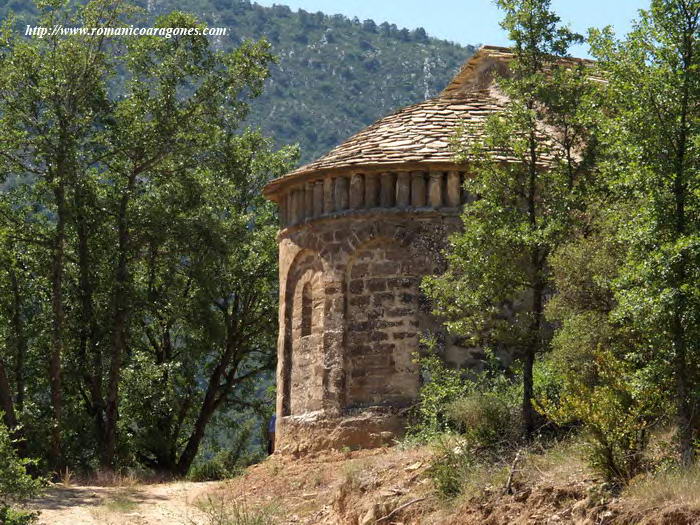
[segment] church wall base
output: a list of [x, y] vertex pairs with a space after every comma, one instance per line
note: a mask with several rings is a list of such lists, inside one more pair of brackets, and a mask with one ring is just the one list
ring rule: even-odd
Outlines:
[[373, 407], [354, 411], [340, 417], [335, 417], [320, 412], [310, 413], [298, 416], [288, 416], [277, 419], [275, 452], [279, 454], [299, 456], [326, 450], [373, 448], [392, 445], [404, 435], [406, 421], [404, 415], [395, 409], [380, 407]]

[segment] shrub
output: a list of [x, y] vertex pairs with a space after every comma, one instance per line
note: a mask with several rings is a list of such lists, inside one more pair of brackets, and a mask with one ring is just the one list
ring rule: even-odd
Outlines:
[[418, 360], [425, 382], [420, 390], [418, 402], [412, 415], [412, 421], [408, 431], [409, 436], [422, 441], [429, 441], [444, 432], [451, 430], [451, 421], [449, 415], [449, 405], [458, 399], [467, 395], [470, 386], [463, 380], [460, 371], [448, 369], [440, 357], [432, 353]]
[[250, 441], [253, 430], [253, 423], [249, 421], [239, 428], [234, 440], [229, 449], [217, 452], [214, 456], [207, 460], [197, 462], [191, 468], [187, 477], [193, 481], [213, 481], [232, 478], [240, 475], [244, 468], [263, 459], [260, 453], [251, 453], [248, 446]]
[[414, 410], [412, 423], [409, 429], [409, 439], [431, 441], [446, 433], [462, 433], [470, 448], [494, 450], [511, 441], [517, 440], [520, 428], [520, 411], [521, 385], [509, 378], [498, 360], [489, 353], [482, 372], [453, 370], [447, 367], [439, 356], [433, 352], [419, 360], [425, 382], [419, 393], [419, 402]]
[[457, 426], [469, 445], [479, 450], [497, 450], [513, 444], [518, 440], [519, 432], [519, 415], [518, 406], [509, 403], [507, 397], [494, 392], [477, 392], [454, 401], [447, 407], [450, 418]]
[[649, 429], [660, 413], [663, 395], [657, 386], [641, 377], [633, 366], [625, 361], [617, 358], [609, 351], [594, 352], [591, 364], [594, 380], [574, 373], [567, 374], [565, 387], [558, 402], [539, 400], [537, 404], [539, 410], [561, 425], [574, 421], [582, 423], [588, 440], [588, 455], [590, 464], [609, 481], [618, 484], [624, 484], [644, 469], [643, 456], [649, 437]]
[[19, 510], [13, 507], [38, 495], [45, 482], [41, 479], [35, 479], [27, 473], [27, 467], [36, 463], [32, 460], [18, 457], [14, 447], [14, 442], [7, 427], [1, 422], [3, 413], [0, 413], [0, 522], [4, 525], [21, 525], [31, 523], [37, 519], [37, 514]]
[[436, 442], [436, 452], [431, 463], [428, 474], [432, 480], [439, 495], [445, 498], [451, 498], [462, 495], [471, 498], [478, 498], [486, 491], [498, 487], [504, 487], [508, 476], [508, 466], [507, 462], [510, 458], [503, 458], [496, 460], [492, 458], [486, 459], [480, 458], [464, 447], [462, 442], [458, 439], [443, 438]]
[[208, 496], [205, 500], [198, 503], [197, 506], [204, 516], [204, 523], [207, 525], [274, 525], [279, 523], [279, 519], [278, 512], [274, 509], [269, 507], [265, 508], [253, 509], [249, 507], [244, 503], [229, 500], [223, 497], [215, 498]]
[[239, 464], [240, 457], [230, 451], [221, 451], [210, 459], [193, 465], [188, 474], [188, 479], [192, 481], [213, 481], [233, 478], [240, 474], [245, 466]]
[[460, 494], [466, 480], [468, 479], [470, 471], [474, 463], [474, 459], [472, 455], [463, 450], [457, 442], [451, 442], [443, 440], [437, 443], [437, 448], [436, 453], [431, 463], [428, 473], [433, 482], [438, 493], [442, 496], [448, 498], [454, 497]]
[[7, 525], [29, 525], [36, 522], [38, 518], [38, 513], [15, 509], [9, 506], [0, 506], [0, 524]]

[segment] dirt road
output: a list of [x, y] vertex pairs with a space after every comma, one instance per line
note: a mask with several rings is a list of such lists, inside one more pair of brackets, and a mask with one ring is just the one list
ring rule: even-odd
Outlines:
[[43, 525], [143, 525], [168, 524], [197, 525], [204, 523], [195, 503], [208, 492], [218, 486], [219, 482], [196, 483], [188, 482], [177, 482], [153, 485], [140, 485], [132, 487], [66, 486], [58, 485], [53, 487], [40, 499], [35, 501], [31, 507], [41, 512], [39, 522]]

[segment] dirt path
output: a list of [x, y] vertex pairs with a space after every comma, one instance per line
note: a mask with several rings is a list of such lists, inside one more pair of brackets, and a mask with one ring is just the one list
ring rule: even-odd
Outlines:
[[198, 499], [218, 486], [219, 482], [198, 483], [183, 482], [126, 487], [74, 486], [66, 487], [59, 485], [52, 488], [31, 506], [41, 512], [39, 523], [44, 525], [145, 525], [166, 524], [199, 525], [203, 522], [195, 504]]
[[204, 483], [182, 482], [112, 487], [98, 486], [54, 486], [40, 499], [33, 502], [32, 508], [40, 511], [40, 524], [45, 525], [207, 525], [226, 522], [271, 523], [278, 525], [334, 525], [373, 521], [360, 519], [368, 515], [384, 516], [397, 506], [423, 494], [423, 486], [416, 486], [420, 473], [426, 468], [425, 453], [417, 451], [403, 451], [397, 448], [347, 452], [332, 452], [298, 459], [274, 456], [259, 464], [249, 467], [244, 474], [231, 480]]

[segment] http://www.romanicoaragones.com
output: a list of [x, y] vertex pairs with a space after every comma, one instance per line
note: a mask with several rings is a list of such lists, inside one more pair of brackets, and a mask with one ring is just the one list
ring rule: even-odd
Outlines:
[[40, 26], [33, 26], [27, 25], [25, 31], [25, 36], [43, 38], [47, 36], [73, 36], [71, 35], [116, 37], [123, 36], [158, 36], [166, 38], [170, 38], [174, 36], [225, 36], [229, 33], [229, 28], [217, 27], [206, 27], [202, 28], [186, 27], [136, 27], [132, 25], [124, 27], [65, 27], [59, 24], [50, 27]]

